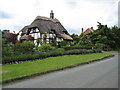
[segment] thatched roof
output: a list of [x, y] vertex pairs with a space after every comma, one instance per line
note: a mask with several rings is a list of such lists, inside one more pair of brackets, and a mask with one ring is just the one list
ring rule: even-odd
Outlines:
[[25, 26], [21, 29], [22, 33], [26, 34], [28, 30], [29, 26], [28, 24], [27, 26]]
[[[31, 23], [30, 28], [37, 27], [40, 31], [41, 33], [48, 32], [48, 33], [52, 31], [50, 30], [55, 30], [55, 33], [58, 34], [63, 34], [65, 30], [66, 33], [67, 31], [57, 19], [53, 19], [41, 16], [37, 16], [35, 20]], [[67, 32], [67, 34], [68, 34], [68, 33]]]
[[[35, 19], [30, 25], [26, 26], [21, 30], [24, 34], [27, 33], [28, 29], [34, 28], [38, 28], [40, 31], [40, 33], [46, 33], [44, 32], [50, 33], [52, 31], [56, 32], [54, 33], [58, 35], [63, 34], [69, 35], [69, 33], [67, 31], [60, 22], [60, 21], [55, 18], [55, 19], [50, 18], [42, 16], [37, 16]], [[71, 39], [70, 35], [68, 39], [68, 37], [65, 39], [71, 40]]]
[[58, 37], [61, 37], [66, 40], [72, 40], [74, 39], [69, 36], [70, 35], [64, 34], [59, 34]]

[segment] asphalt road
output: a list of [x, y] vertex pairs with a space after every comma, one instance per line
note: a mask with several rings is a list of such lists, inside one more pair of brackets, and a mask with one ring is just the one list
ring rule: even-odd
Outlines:
[[89, 64], [79, 66], [71, 69], [67, 69], [62, 71], [59, 71], [55, 72], [40, 76], [35, 77], [31, 79], [29, 79], [22, 81], [11, 84], [4, 86], [4, 88], [118, 88], [118, 55], [117, 53], [113, 53], [117, 55], [116, 56], [102, 61], [96, 62]]

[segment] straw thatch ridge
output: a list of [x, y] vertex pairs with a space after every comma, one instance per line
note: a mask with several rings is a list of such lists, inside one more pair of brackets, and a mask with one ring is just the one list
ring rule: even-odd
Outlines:
[[37, 16], [35, 20], [33, 21], [29, 27], [32, 28], [37, 27], [40, 31], [40, 33], [44, 33], [45, 32], [49, 33], [52, 31], [50, 30], [55, 30], [55, 33], [58, 34], [63, 34], [65, 31], [67, 35], [69, 33], [67, 31], [57, 19], [53, 19], [41, 16]]
[[[63, 35], [60, 34], [65, 34], [64, 37], [63, 38], [67, 40], [73, 40], [69, 35], [69, 33], [67, 31], [60, 22], [60, 21], [55, 18], [55, 19], [50, 18], [42, 16], [37, 16], [33, 22], [29, 25], [25, 26], [21, 31], [23, 32], [21, 33], [28, 34], [29, 34], [30, 31], [28, 30], [31, 30], [35, 28], [38, 28], [41, 34], [42, 32], [42, 34], [46, 32], [49, 33], [51, 33], [51, 31], [55, 31], [54, 32], [57, 36], [61, 36], [59, 35], [63, 36]], [[66, 39], [65, 37], [66, 35]]]

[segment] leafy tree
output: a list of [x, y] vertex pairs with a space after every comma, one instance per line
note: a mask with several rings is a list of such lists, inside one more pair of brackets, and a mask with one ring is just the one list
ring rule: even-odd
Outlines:
[[119, 28], [115, 26], [111, 28], [110, 28], [106, 25], [102, 25], [102, 24], [98, 22], [98, 29], [93, 32], [89, 35], [91, 40], [93, 44], [100, 43], [101, 43], [107, 46], [108, 47], [115, 49], [116, 48], [120, 47], [120, 40], [119, 42], [120, 38], [120, 29]]
[[119, 28], [116, 26], [115, 26], [111, 28], [111, 35], [109, 35], [112, 40], [114, 40], [116, 45], [115, 44], [116, 48], [120, 48], [120, 28]]
[[80, 39], [78, 45], [94, 45], [95, 47], [99, 47], [106, 48], [104, 47], [108, 48], [112, 48], [115, 49], [116, 48], [120, 48], [120, 28], [119, 28], [116, 26], [110, 28], [106, 25], [102, 25], [99, 21], [97, 27], [98, 25], [98, 27], [95, 31], [89, 34], [85, 35], [81, 34], [80, 37]]
[[80, 36], [78, 35], [72, 34], [71, 37], [73, 38], [75, 46], [80, 40]]
[[81, 37], [77, 45], [80, 46], [92, 46], [92, 43], [89, 36], [87, 35], [80, 35]]

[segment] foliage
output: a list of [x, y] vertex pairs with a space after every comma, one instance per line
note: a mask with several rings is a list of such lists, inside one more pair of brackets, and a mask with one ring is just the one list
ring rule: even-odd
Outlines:
[[39, 51], [46, 52], [53, 50], [55, 50], [55, 47], [54, 47], [49, 44], [44, 44], [39, 47], [38, 48]]
[[84, 39], [86, 38], [81, 38], [79, 42], [76, 44], [79, 46], [92, 46], [92, 43], [90, 39], [88, 38]]
[[37, 41], [37, 46], [42, 45], [43, 44], [41, 40], [41, 38], [37, 38], [36, 43]]
[[106, 25], [102, 25], [102, 24], [98, 22], [98, 29], [97, 29], [93, 32], [89, 34], [85, 35], [80, 34], [82, 35], [80, 35], [81, 37], [78, 43], [76, 44], [79, 46], [85, 45], [90, 46], [92, 46], [94, 48], [106, 50], [108, 49], [112, 49], [119, 48], [120, 46], [120, 29], [116, 26], [110, 28]]
[[56, 37], [55, 35], [53, 39], [52, 37], [51, 40], [50, 45], [56, 47], [57, 46]]
[[80, 39], [81, 38], [85, 36], [84, 33], [81, 33], [80, 35]]
[[94, 47], [94, 49], [99, 49], [104, 50], [105, 46], [105, 44], [101, 43], [96, 43]]
[[63, 46], [64, 50], [68, 50], [79, 49], [92, 49], [92, 47], [90, 46], [64, 46], [64, 48]]
[[2, 39], [2, 57], [8, 56], [12, 56], [14, 53], [14, 51], [12, 47], [10, 46], [13, 45], [9, 43], [9, 46], [7, 40], [6, 39]]
[[113, 48], [113, 49], [119, 47], [120, 42], [119, 44], [120, 36], [120, 29], [119, 28], [115, 26], [111, 28], [108, 28], [107, 25], [102, 25], [102, 24], [98, 22], [98, 29], [96, 30], [92, 33], [91, 33], [90, 37], [93, 44], [100, 43], [104, 44], [106, 47]]
[[46, 73], [51, 71], [60, 70], [64, 68], [77, 66], [78, 65], [87, 63], [91, 62], [95, 60], [99, 60], [109, 56], [112, 56], [112, 54], [106, 53], [100, 53], [98, 54], [81, 55], [77, 55], [63, 56], [51, 58], [43, 59], [45, 60], [40, 60], [29, 62], [16, 64], [6, 65], [1, 66], [4, 72], [5, 71], [9, 71], [0, 75], [2, 75], [2, 78], [3, 82], [12, 81], [16, 79], [22, 78], [29, 77], [33, 75], [35, 76], [36, 75]]
[[6, 57], [4, 57], [2, 62], [3, 64], [8, 63], [13, 63], [23, 61], [31, 60], [40, 59], [44, 58], [57, 56], [66, 55], [80, 54], [94, 53], [101, 52], [101, 50], [93, 50], [95, 49], [89, 50], [79, 50], [65, 51], [62, 49], [57, 49], [57, 50], [50, 52], [37, 53], [33, 54], [23, 55], [14, 56], [10, 57], [12, 56]]
[[75, 44], [77, 44], [82, 36], [77, 36], [79, 35], [72, 34], [71, 36], [73, 39]]
[[82, 54], [91, 53], [95, 53], [99, 52], [100, 54], [101, 50], [96, 50], [92, 49], [94, 50], [75, 50], [67, 51], [64, 53], [69, 55], [72, 54], [70, 55], [74, 54], [72, 55], [77, 54]]
[[120, 52], [120, 48], [117, 48], [116, 50], [119, 54]]
[[13, 49], [10, 47], [2, 47], [2, 57], [8, 56], [12, 56], [14, 53]]
[[27, 53], [31, 53], [35, 50], [32, 49], [36, 46], [35, 45], [33, 42], [28, 41], [26, 42], [20, 43], [16, 43], [14, 47], [14, 48], [16, 52], [19, 52], [23, 54]]
[[43, 44], [46, 44], [47, 42], [46, 37], [47, 39], [47, 32], [45, 32], [43, 36]]
[[7, 47], [7, 43], [6, 39], [3, 39], [2, 37], [2, 47]]
[[111, 28], [111, 35], [109, 36], [110, 38], [111, 39], [115, 41], [115, 46], [112, 47], [115, 47], [116, 45], [116, 48], [120, 48], [120, 28], [119, 28], [116, 26], [115, 26]]
[[17, 40], [17, 36], [19, 35], [12, 33], [5, 33], [7, 34], [5, 38], [6, 38], [8, 42], [11, 42], [15, 44]]
[[66, 46], [67, 46], [67, 42], [63, 40], [64, 41], [59, 42], [58, 45], [60, 48]]

